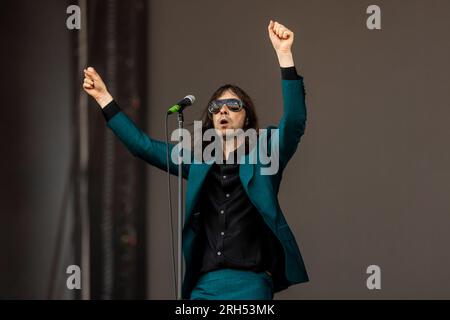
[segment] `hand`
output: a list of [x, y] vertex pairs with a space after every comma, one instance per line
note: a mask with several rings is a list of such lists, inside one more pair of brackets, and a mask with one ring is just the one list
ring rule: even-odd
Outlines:
[[86, 92], [96, 100], [99, 105], [103, 108], [110, 102], [113, 100], [112, 96], [108, 92], [105, 84], [97, 72], [91, 67], [86, 68], [88, 69], [84, 69], [85, 79], [84, 77], [83, 87]]
[[270, 20], [268, 27], [269, 37], [276, 52], [279, 54], [291, 53], [291, 50], [294, 39], [294, 33], [283, 25], [282, 25], [275, 21]]

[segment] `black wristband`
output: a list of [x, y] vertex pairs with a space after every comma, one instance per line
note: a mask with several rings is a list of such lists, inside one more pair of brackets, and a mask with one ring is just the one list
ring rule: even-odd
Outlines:
[[281, 71], [282, 79], [285, 80], [296, 80], [301, 79], [301, 76], [299, 76], [296, 70], [296, 67], [294, 66], [290, 67], [285, 67], [287, 68], [281, 67]]
[[107, 104], [103, 109], [102, 107], [102, 112], [104, 116], [106, 121], [108, 121], [118, 113], [122, 110], [120, 108], [117, 104], [113, 99], [111, 102]]

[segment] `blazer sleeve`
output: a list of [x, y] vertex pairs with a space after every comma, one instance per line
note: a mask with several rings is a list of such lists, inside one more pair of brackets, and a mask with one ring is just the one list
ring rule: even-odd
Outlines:
[[[133, 156], [138, 157], [150, 164], [162, 170], [167, 171], [166, 142], [153, 139], [147, 135], [140, 129], [136, 125], [121, 109], [114, 100], [102, 110], [107, 122], [107, 125], [126, 147], [130, 151]], [[171, 160], [172, 151], [176, 144], [169, 143], [169, 169], [171, 174], [178, 175], [178, 165]], [[187, 179], [189, 172], [190, 164], [182, 162], [182, 172], [183, 178]], [[183, 152], [189, 152], [191, 151], [183, 150]]]
[[305, 100], [305, 94], [303, 78], [297, 74], [294, 66], [290, 68], [282, 68], [282, 86], [283, 108], [283, 115], [278, 125], [279, 131], [279, 160], [281, 169], [284, 169], [296, 150], [305, 131], [307, 116]]

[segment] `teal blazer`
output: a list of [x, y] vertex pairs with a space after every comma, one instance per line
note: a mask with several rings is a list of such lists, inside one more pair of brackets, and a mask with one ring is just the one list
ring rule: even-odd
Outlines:
[[[305, 131], [306, 120], [305, 92], [302, 78], [295, 80], [282, 80], [283, 114], [278, 126], [279, 148], [279, 168], [277, 173], [270, 175], [261, 175], [261, 168], [266, 167], [259, 160], [250, 162], [248, 157], [255, 156], [256, 147], [241, 160], [239, 172], [240, 179], [249, 198], [279, 241], [284, 251], [284, 269], [273, 274], [274, 292], [282, 291], [291, 285], [309, 281], [303, 260], [296, 240], [283, 214], [277, 197], [283, 172], [288, 162], [295, 152]], [[183, 253], [185, 260], [185, 272], [182, 287], [182, 299], [189, 299], [191, 292], [197, 281], [196, 275], [200, 265], [199, 247], [201, 243], [193, 225], [193, 215], [197, 212], [201, 189], [213, 161], [188, 164], [183, 162], [182, 168], [183, 178], [187, 179], [187, 189], [185, 199], [185, 220], [182, 235]], [[108, 121], [107, 125], [124, 144], [133, 155], [162, 170], [166, 170], [166, 143], [150, 138], [135, 125], [123, 112], [119, 112]], [[271, 150], [271, 136], [265, 136], [270, 130], [259, 135], [258, 142], [265, 141], [269, 142], [267, 149]], [[171, 174], [178, 175], [178, 166], [170, 160], [169, 166]], [[175, 145], [169, 143], [169, 149], [170, 155]], [[278, 127], [271, 126], [266, 129], [275, 129]]]

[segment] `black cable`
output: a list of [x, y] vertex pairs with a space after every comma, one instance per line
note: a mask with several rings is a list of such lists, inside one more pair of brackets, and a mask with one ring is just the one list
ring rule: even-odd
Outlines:
[[166, 114], [165, 121], [165, 128], [166, 150], [166, 159], [167, 177], [168, 197], [169, 209], [171, 233], [171, 239], [170, 244], [171, 242], [172, 260], [173, 269], [174, 283], [174, 289], [175, 301], [177, 298], [177, 281], [180, 281], [180, 279], [176, 279], [175, 260], [174, 244], [173, 235], [173, 223], [172, 212], [171, 195], [170, 174], [169, 155], [168, 122], [168, 115], [170, 114]]

